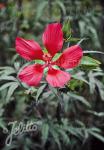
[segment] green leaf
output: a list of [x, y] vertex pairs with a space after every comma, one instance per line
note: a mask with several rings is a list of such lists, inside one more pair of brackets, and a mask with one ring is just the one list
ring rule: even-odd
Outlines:
[[66, 13], [66, 9], [63, 3], [64, 2], [62, 2], [59, 0], [57, 0], [55, 4], [55, 5], [59, 6], [59, 7], [62, 11], [65, 16]]
[[83, 57], [80, 64], [81, 66], [94, 67], [99, 67], [99, 66], [101, 63], [97, 60], [87, 56], [83, 56]]
[[87, 112], [94, 115], [98, 117], [104, 117], [104, 112], [99, 112], [88, 110]]
[[73, 78], [84, 82], [87, 84], [89, 84], [87, 80], [86, 80], [84, 76], [85, 74], [86, 73], [79, 71], [81, 72], [75, 73], [77, 74], [72, 75]]
[[58, 134], [56, 129], [52, 128], [51, 129], [50, 131], [52, 136], [53, 136], [54, 140], [56, 143], [59, 149], [60, 150], [62, 150], [60, 141], [59, 136], [59, 134]]
[[49, 130], [49, 125], [46, 123], [45, 122], [42, 126], [42, 139], [44, 144], [45, 144], [48, 138]]
[[6, 80], [17, 81], [17, 79], [15, 77], [11, 76], [3, 76], [3, 74], [0, 78], [0, 80]]
[[69, 126], [64, 126], [64, 130], [65, 130], [70, 134], [77, 137], [77, 138], [81, 139], [82, 135], [81, 128], [76, 128]]
[[80, 87], [84, 86], [83, 85], [83, 82], [80, 80], [72, 79], [68, 84], [67, 86], [72, 90], [75, 90], [75, 88]]
[[69, 19], [64, 22], [62, 30], [63, 30], [64, 36], [64, 37], [66, 40], [70, 38], [71, 36], [71, 29], [70, 20]]
[[16, 90], [19, 85], [17, 82], [14, 82], [9, 88], [6, 98], [6, 99], [7, 104], [13, 94], [15, 90]]
[[98, 88], [100, 95], [101, 98], [104, 102], [104, 84], [98, 80], [96, 78], [95, 82]]
[[89, 133], [101, 141], [104, 142], [104, 137], [98, 133], [91, 131], [89, 131]]
[[100, 133], [101, 133], [101, 130], [99, 128], [93, 127], [88, 130], [95, 132]]
[[73, 98], [73, 100], [79, 101], [83, 104], [88, 107], [91, 107], [90, 103], [83, 97], [75, 94], [71, 92], [70, 91], [69, 96]]
[[44, 11], [46, 6], [48, 5], [48, 1], [44, 1], [41, 3], [40, 1], [40, 5], [39, 3], [37, 10], [36, 19], [37, 21], [42, 15], [43, 11]]
[[3, 119], [4, 118], [0, 118], [0, 128], [5, 129], [6, 127], [6, 125]]
[[9, 74], [14, 74], [15, 73], [15, 69], [11, 67], [0, 67], [0, 74], [11, 75]]
[[39, 98], [43, 91], [47, 85], [45, 84], [43, 85], [38, 89], [36, 97], [36, 100], [37, 102]]
[[96, 85], [95, 82], [94, 74], [91, 70], [88, 75], [89, 79], [90, 92], [92, 95], [94, 93]]
[[77, 23], [79, 23], [79, 27], [81, 36], [82, 38], [85, 32], [85, 29], [86, 23], [82, 20], [81, 20]]
[[9, 82], [4, 84], [0, 87], [0, 91], [4, 90], [4, 89], [9, 87], [10, 86], [14, 83], [16, 82]]
[[69, 38], [64, 42], [77, 42], [81, 40], [82, 39], [78, 38], [71, 37]]
[[60, 137], [64, 142], [66, 144], [71, 144], [69, 137], [66, 132], [62, 129], [58, 130], [58, 131], [60, 135]]

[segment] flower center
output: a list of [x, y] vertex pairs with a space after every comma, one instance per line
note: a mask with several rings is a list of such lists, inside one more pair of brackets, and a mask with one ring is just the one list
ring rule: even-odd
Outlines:
[[44, 61], [49, 64], [51, 63], [52, 57], [49, 53], [44, 53], [43, 58]]

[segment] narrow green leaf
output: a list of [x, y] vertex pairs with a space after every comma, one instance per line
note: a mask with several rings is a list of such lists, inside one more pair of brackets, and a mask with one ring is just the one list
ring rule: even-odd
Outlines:
[[94, 67], [92, 66], [97, 67], [101, 64], [98, 60], [97, 60], [87, 56], [83, 56], [82, 60], [81, 61], [80, 65], [91, 67], [91, 66]]
[[46, 6], [48, 5], [48, 1], [44, 1], [38, 5], [37, 9], [36, 20], [38, 20], [42, 15], [43, 11], [44, 11]]
[[38, 101], [39, 98], [46, 86], [46, 84], [43, 85], [38, 89], [36, 97], [36, 101]]
[[89, 84], [87, 80], [86, 80], [84, 76], [85, 74], [86, 73], [79, 71], [81, 72], [79, 72], [76, 74], [72, 75], [73, 78], [79, 80], [80, 80], [86, 83], [87, 84]]
[[60, 139], [61, 137], [62, 139], [63, 140], [65, 144], [71, 144], [69, 137], [66, 133], [67, 132], [63, 131], [63, 129], [62, 129], [58, 130], [58, 131], [60, 135]]
[[91, 131], [89, 133], [101, 141], [104, 142], [104, 136], [101, 135], [95, 132]]
[[104, 87], [103, 83], [96, 79], [96, 81], [95, 82], [98, 88], [100, 95], [101, 98], [104, 102]]
[[75, 94], [71, 92], [69, 94], [70, 97], [75, 98], [73, 100], [79, 101], [83, 104], [88, 107], [91, 107], [90, 103], [83, 97]]
[[104, 112], [99, 112], [88, 110], [87, 112], [94, 115], [98, 117], [104, 117]]
[[45, 144], [48, 138], [49, 130], [49, 125], [46, 123], [45, 122], [42, 126], [42, 139], [44, 144]]
[[63, 25], [63, 28], [62, 29], [64, 34], [65, 40], [66, 41], [69, 39], [71, 39], [71, 29], [70, 20], [69, 19], [65, 21]]
[[14, 83], [16, 82], [9, 82], [4, 84], [0, 87], [0, 91], [4, 90], [4, 89], [9, 87], [10, 86]]
[[64, 126], [64, 130], [65, 130], [70, 134], [75, 136], [80, 139], [81, 139], [82, 135], [81, 129], [83, 128], [76, 128], [69, 126]]
[[56, 6], [57, 4], [62, 11], [65, 16], [66, 12], [66, 9], [63, 3], [59, 0], [57, 0], [55, 4]]
[[11, 76], [2, 76], [1, 75], [0, 80], [6, 80], [17, 81], [17, 79], [15, 77]]
[[52, 136], [53, 136], [54, 140], [56, 143], [59, 149], [60, 150], [62, 150], [60, 141], [59, 136], [59, 135], [55, 129], [53, 128], [52, 127], [50, 131]]
[[6, 99], [7, 104], [13, 94], [15, 90], [16, 90], [19, 85], [17, 82], [14, 82], [9, 88], [6, 98]]

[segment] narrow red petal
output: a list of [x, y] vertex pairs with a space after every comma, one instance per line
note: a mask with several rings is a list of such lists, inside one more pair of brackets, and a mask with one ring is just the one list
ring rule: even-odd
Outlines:
[[27, 60], [42, 59], [43, 53], [41, 48], [38, 43], [33, 40], [26, 40], [22, 38], [18, 37], [16, 39], [16, 49], [17, 53], [19, 53], [21, 57], [22, 57]]
[[53, 56], [60, 50], [61, 50], [61, 49], [63, 45], [63, 36], [62, 27], [60, 23], [51, 23], [53, 24], [49, 24], [46, 28], [42, 38], [43, 42], [43, 43], [50, 54]]
[[26, 67], [20, 72], [18, 76], [22, 82], [23, 82], [30, 86], [37, 86], [40, 82], [41, 78], [42, 80], [43, 70], [43, 66], [39, 64], [32, 64], [34, 65], [30, 65]]
[[49, 69], [46, 79], [49, 84], [53, 87], [62, 87], [69, 81], [71, 77], [70, 74], [67, 73], [63, 71], [59, 70], [57, 70], [52, 68], [50, 69]]
[[79, 65], [81, 59], [83, 55], [83, 53], [81, 47], [79, 45], [75, 45], [73, 46], [72, 46], [66, 49], [56, 62], [55, 61], [56, 65], [57, 65], [61, 67], [66, 69], [71, 68], [73, 68]]

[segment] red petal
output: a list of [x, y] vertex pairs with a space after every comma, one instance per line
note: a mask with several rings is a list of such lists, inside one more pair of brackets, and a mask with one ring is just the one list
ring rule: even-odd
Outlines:
[[27, 60], [42, 59], [42, 57], [43, 53], [41, 48], [38, 43], [33, 40], [26, 40], [22, 38], [18, 37], [16, 39], [16, 49], [17, 53], [19, 53], [21, 57], [22, 57]]
[[56, 64], [57, 65], [66, 69], [70, 68], [74, 68], [74, 67], [78, 66], [79, 63], [83, 55], [83, 53], [81, 47], [77, 45], [73, 46], [72, 46], [66, 49], [57, 61], [55, 62]]
[[46, 28], [42, 38], [44, 44], [49, 53], [53, 56], [54, 55], [60, 50], [61, 50], [61, 49], [63, 45], [63, 35], [62, 28], [60, 23], [51, 23], [53, 24], [49, 24]]
[[70, 74], [67, 73], [63, 71], [59, 70], [57, 70], [52, 68], [50, 69], [49, 69], [46, 79], [49, 84], [53, 87], [62, 87], [69, 81], [71, 77]]
[[39, 64], [32, 64], [34, 65], [30, 65], [26, 67], [20, 72], [18, 76], [22, 82], [23, 82], [30, 86], [37, 86], [40, 82], [41, 78], [42, 80], [43, 70], [43, 66]]

